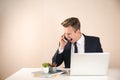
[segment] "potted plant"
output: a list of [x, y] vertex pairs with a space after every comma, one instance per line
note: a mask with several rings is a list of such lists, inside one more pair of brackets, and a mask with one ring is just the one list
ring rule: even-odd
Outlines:
[[49, 71], [50, 63], [43, 63], [42, 66], [42, 70], [44, 73], [48, 73]]

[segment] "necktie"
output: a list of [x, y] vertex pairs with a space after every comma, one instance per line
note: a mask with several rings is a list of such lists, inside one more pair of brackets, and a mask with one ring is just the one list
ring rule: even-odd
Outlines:
[[74, 53], [78, 53], [77, 42], [75, 42], [74, 45]]

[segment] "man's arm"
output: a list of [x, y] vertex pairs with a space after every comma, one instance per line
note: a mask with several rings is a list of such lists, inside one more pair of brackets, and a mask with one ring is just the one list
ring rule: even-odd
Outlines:
[[68, 41], [65, 39], [65, 34], [61, 35], [61, 36], [59, 44], [59, 50], [58, 48], [55, 54], [52, 59], [52, 63], [54, 63], [58, 66], [61, 65], [64, 60], [64, 55], [63, 57], [64, 53], [64, 48], [66, 45]]
[[64, 59], [63, 52], [61, 53], [59, 53], [59, 49], [58, 49], [52, 59], [52, 63], [55, 63], [57, 67], [58, 66], [61, 65]]

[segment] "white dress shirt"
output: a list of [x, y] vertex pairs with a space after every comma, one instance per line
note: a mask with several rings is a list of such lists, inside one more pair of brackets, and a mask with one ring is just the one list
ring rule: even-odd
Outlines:
[[[84, 48], [85, 43], [85, 39], [83, 35], [82, 35], [80, 39], [78, 40], [76, 46], [77, 44], [78, 52], [79, 53], [84, 53], [85, 51], [85, 46]], [[74, 44], [72, 44], [71, 47], [71, 53], [74, 53]]]
[[[83, 33], [81, 37], [77, 42], [78, 53], [84, 53], [85, 51], [85, 36], [84, 38]], [[74, 44], [71, 44], [71, 53], [74, 53]], [[59, 47], [59, 54], [61, 54], [62, 53], [64, 49], [60, 49]]]

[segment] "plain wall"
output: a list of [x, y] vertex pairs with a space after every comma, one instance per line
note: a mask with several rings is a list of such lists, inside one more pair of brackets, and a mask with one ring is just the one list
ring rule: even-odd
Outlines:
[[119, 44], [120, 46], [120, 0], [0, 0], [0, 78], [4, 79], [9, 76], [11, 75], [20, 69], [26, 67], [41, 67], [42, 62], [51, 62], [51, 59], [55, 52], [58, 47], [58, 42], [60, 38], [60, 35], [64, 34], [63, 33], [63, 27], [60, 25], [62, 21], [69, 17], [70, 17], [74, 16], [79, 18], [81, 22], [81, 29], [82, 33], [84, 33], [88, 35], [99, 36], [101, 41], [102, 47], [105, 52], [109, 52], [111, 53], [110, 60], [110, 68], [120, 68], [120, 63], [118, 62], [120, 57], [120, 52], [119, 54], [120, 49]]

